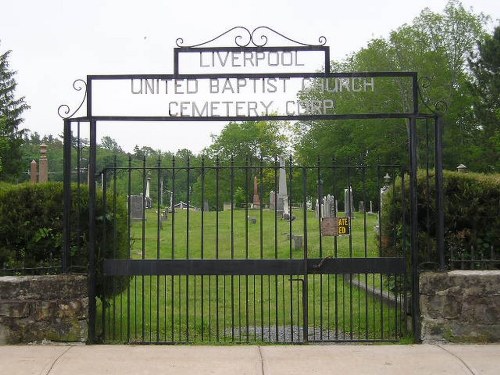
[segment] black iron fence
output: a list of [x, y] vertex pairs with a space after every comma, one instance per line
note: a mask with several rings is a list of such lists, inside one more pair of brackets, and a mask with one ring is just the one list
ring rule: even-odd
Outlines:
[[[129, 160], [128, 165], [108, 168], [101, 173], [102, 205], [109, 210], [102, 215], [115, 226], [104, 232], [100, 251], [113, 255], [103, 258], [100, 298], [97, 305], [96, 334], [103, 342], [280, 342], [285, 343], [337, 341], [396, 341], [406, 334], [406, 316], [409, 311], [407, 296], [407, 245], [405, 237], [401, 243], [401, 255], [381, 258], [379, 250], [381, 222], [386, 219], [380, 214], [381, 197], [390, 183], [384, 176], [402, 175], [401, 167], [394, 165], [381, 166], [322, 164], [298, 167], [291, 159], [250, 160], [208, 161], [173, 160], [166, 165], [159, 161], [153, 166]], [[127, 204], [126, 229], [128, 239], [125, 253], [118, 239], [120, 222], [118, 206]], [[391, 236], [383, 241], [395, 241]]]

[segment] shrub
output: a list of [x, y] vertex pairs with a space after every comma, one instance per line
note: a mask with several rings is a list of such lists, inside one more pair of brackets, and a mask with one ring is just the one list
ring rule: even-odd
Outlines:
[[[63, 183], [31, 184], [27, 183], [16, 185], [2, 185], [0, 189], [0, 264], [5, 268], [17, 268], [21, 269], [41, 267], [60, 267], [63, 247]], [[96, 208], [97, 240], [96, 257], [100, 271], [103, 258], [128, 258], [127, 218], [126, 197], [118, 197], [114, 203], [110, 195], [104, 211], [102, 192], [98, 192]], [[88, 267], [88, 186], [81, 185], [79, 191], [75, 184], [72, 188], [72, 203], [70, 217], [71, 224], [70, 243], [71, 250], [70, 259], [70, 271], [78, 270], [86, 272]], [[105, 289], [102, 276], [98, 273], [98, 295], [117, 292], [125, 286], [126, 280], [122, 280], [119, 287], [112, 290]]]
[[[497, 257], [491, 252], [499, 248], [500, 242], [500, 174], [491, 175], [445, 171], [444, 173], [445, 255], [448, 265], [452, 259], [491, 259]], [[439, 258], [436, 247], [436, 222], [437, 216], [435, 202], [435, 191], [434, 174], [428, 180], [425, 171], [419, 171], [417, 178], [419, 263], [439, 263]], [[401, 179], [397, 179], [395, 184], [384, 197], [382, 216], [382, 233], [390, 236], [392, 241], [382, 241], [381, 255], [389, 256], [401, 253], [403, 237], [403, 219], [409, 224], [409, 184], [406, 182], [405, 203], [405, 213], [402, 212]], [[409, 226], [404, 235], [405, 239], [409, 245]]]

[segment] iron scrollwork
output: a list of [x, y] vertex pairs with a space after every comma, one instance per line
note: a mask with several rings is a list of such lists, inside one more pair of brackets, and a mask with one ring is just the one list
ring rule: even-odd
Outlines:
[[425, 91], [431, 87], [431, 82], [432, 80], [428, 77], [420, 77], [418, 84], [418, 93], [421, 101], [426, 108], [435, 115], [441, 115], [446, 112], [447, 112], [448, 108], [448, 104], [443, 100], [439, 100], [432, 104], [430, 103], [429, 99], [425, 97]]
[[247, 28], [242, 26], [236, 26], [211, 39], [201, 43], [185, 46], [183, 38], [177, 38], [176, 43], [177, 47], [192, 48], [203, 47], [233, 32], [237, 33], [233, 40], [237, 47], [247, 47], [251, 46], [256, 47], [263, 47], [267, 45], [269, 41], [267, 33], [276, 35], [294, 44], [302, 46], [314, 46], [316, 47], [325, 45], [327, 41], [326, 37], [322, 36], [318, 37], [318, 44], [309, 44], [300, 42], [290, 38], [267, 26], [261, 26], [257, 27], [251, 31]]
[[83, 88], [84, 95], [82, 100], [80, 104], [76, 110], [71, 113], [71, 110], [69, 106], [65, 104], [60, 105], [58, 108], [58, 115], [63, 119], [68, 119], [74, 116], [80, 109], [84, 103], [86, 99], [87, 93], [87, 83], [82, 79], [78, 79], [73, 82], [73, 89], [76, 91], [81, 91]]

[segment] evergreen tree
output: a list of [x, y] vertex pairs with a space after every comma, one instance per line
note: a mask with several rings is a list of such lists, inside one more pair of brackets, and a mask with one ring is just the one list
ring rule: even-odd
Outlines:
[[500, 131], [499, 127], [500, 121], [500, 25], [496, 27], [492, 36], [487, 36], [484, 41], [479, 42], [477, 50], [469, 61], [469, 66], [473, 75], [472, 89], [475, 95], [473, 105], [475, 118], [479, 132], [478, 137], [480, 138], [483, 152], [480, 159], [487, 162], [490, 171], [500, 171]]
[[22, 157], [21, 147], [23, 140], [22, 136], [23, 132], [19, 127], [23, 120], [21, 116], [24, 111], [29, 108], [23, 97], [16, 99], [15, 92], [17, 84], [14, 78], [16, 72], [9, 69], [8, 59], [11, 52], [10, 50], [0, 55], [0, 147], [0, 180], [14, 181], [20, 174], [23, 168], [21, 163]]

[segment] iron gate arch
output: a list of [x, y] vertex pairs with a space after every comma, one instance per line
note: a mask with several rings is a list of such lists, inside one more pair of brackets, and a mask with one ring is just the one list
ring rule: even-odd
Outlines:
[[[254, 32], [244, 28], [249, 36], [249, 43], [233, 47], [211, 48], [203, 44], [186, 47], [179, 46], [174, 52], [174, 74], [106, 75], [88, 75], [86, 80], [76, 80], [73, 87], [79, 91], [84, 89], [84, 97], [79, 108], [70, 115], [68, 106], [60, 106], [64, 112], [64, 153], [65, 218], [63, 270], [69, 270], [71, 219], [72, 126], [76, 124], [78, 143], [81, 123], [88, 124], [90, 135], [88, 162], [89, 208], [89, 341], [162, 342], [220, 341], [243, 342], [377, 341], [398, 340], [404, 332], [406, 312], [411, 314], [411, 332], [419, 339], [417, 216], [417, 122], [421, 120], [434, 122], [435, 143], [436, 205], [438, 209], [437, 241], [443, 267], [443, 248], [441, 122], [439, 115], [420, 113], [417, 72], [375, 72], [331, 73], [329, 67], [329, 49], [321, 41], [319, 45], [302, 45], [291, 47], [269, 47], [255, 42]], [[410, 220], [408, 228], [409, 252], [397, 257], [385, 258], [370, 256], [366, 250], [367, 212], [361, 216], [365, 244], [361, 257], [354, 254], [351, 232], [347, 237], [348, 256], [339, 256], [337, 238], [334, 236], [334, 255], [324, 255], [322, 245], [321, 211], [315, 236], [320, 245], [316, 257], [310, 257], [312, 237], [308, 222], [311, 213], [307, 211], [307, 177], [312, 171], [317, 174], [317, 196], [321, 203], [320, 184], [321, 166], [296, 166], [290, 161], [286, 169], [292, 184], [292, 169], [302, 172], [302, 206], [297, 217], [302, 226], [302, 251], [299, 257], [291, 252], [293, 239], [292, 220], [288, 220], [290, 257], [264, 256], [264, 210], [261, 204], [258, 210], [260, 233], [260, 254], [256, 257], [249, 256], [237, 257], [234, 253], [234, 207], [231, 199], [230, 230], [231, 253], [223, 258], [217, 253], [211, 260], [204, 257], [176, 259], [174, 241], [175, 229], [172, 225], [171, 257], [157, 256], [147, 260], [144, 242], [146, 212], [143, 204], [142, 237], [142, 253], [139, 259], [106, 259], [98, 267], [96, 237], [97, 177], [115, 176], [123, 169], [130, 176], [135, 167], [114, 165], [98, 172], [96, 168], [96, 132], [98, 122], [177, 121], [344, 120], [351, 119], [406, 119], [408, 123], [408, 166], [385, 166], [395, 169], [409, 187]], [[102, 81], [164, 80], [243, 79], [290, 79], [290, 77], [311, 79], [386, 78], [403, 78], [411, 80], [412, 108], [411, 112], [296, 114], [233, 115], [197, 117], [164, 115], [141, 116], [93, 115], [93, 84]], [[325, 72], [316, 73], [179, 74], [179, 53], [222, 51], [246, 52], [302, 51], [322, 51], [325, 58]], [[97, 274], [103, 274], [108, 283], [120, 276], [133, 277], [136, 289], [139, 281], [141, 295], [133, 307], [142, 311], [131, 312], [131, 285], [121, 297], [119, 306], [115, 299], [97, 298]], [[396, 287], [406, 279], [411, 286], [409, 302], [406, 288], [396, 289], [392, 319], [388, 322], [382, 317], [388, 304], [382, 283], [387, 275], [396, 278]], [[173, 176], [179, 168], [173, 163], [169, 166], [143, 166], [138, 169], [145, 183], [147, 170], [161, 176], [169, 170]], [[274, 171], [276, 192], [278, 167], [276, 160], [273, 165], [239, 166], [243, 172], [255, 167], [261, 177], [266, 169]], [[275, 207], [274, 212], [265, 212], [274, 229], [273, 241], [277, 244], [278, 211]], [[160, 321], [160, 305], [156, 306], [156, 323], [153, 318], [152, 281], [156, 281], [156, 297], [165, 312]], [[234, 173], [238, 167], [217, 165], [214, 171]], [[215, 246], [219, 247], [219, 209], [215, 210], [216, 234]], [[369, 166], [334, 166], [348, 172], [360, 167], [364, 174]], [[349, 311], [350, 316], [340, 324], [339, 308]], [[159, 204], [157, 210], [157, 239], [159, 243], [161, 221]], [[244, 236], [248, 237], [248, 207], [243, 211], [245, 226]], [[73, 117], [86, 100], [86, 116]], [[129, 196], [128, 213], [129, 240], [132, 225]], [[189, 250], [190, 206], [187, 215], [187, 238]], [[145, 288], [149, 288], [150, 307], [146, 307]], [[384, 325], [393, 324], [394, 329], [388, 337]], [[210, 166], [186, 166], [186, 172]], [[347, 301], [348, 308], [336, 300], [340, 296]], [[359, 313], [353, 318], [354, 304], [359, 304]], [[379, 314], [378, 318], [368, 317], [370, 309]], [[230, 315], [226, 310], [226, 294], [230, 301]], [[116, 318], [124, 316], [126, 321], [116, 324]], [[353, 293], [364, 296], [353, 301]], [[324, 323], [325, 313], [326, 302], [328, 324]], [[205, 209], [201, 208], [202, 229]], [[77, 168], [80, 169], [80, 158], [77, 154]], [[370, 319], [380, 320], [370, 326]], [[108, 186], [103, 182], [102, 188], [105, 192]], [[197, 293], [202, 295], [201, 300], [196, 299]], [[353, 230], [352, 219], [348, 230]], [[290, 209], [293, 204], [290, 193]], [[330, 309], [336, 310], [332, 317]]]

